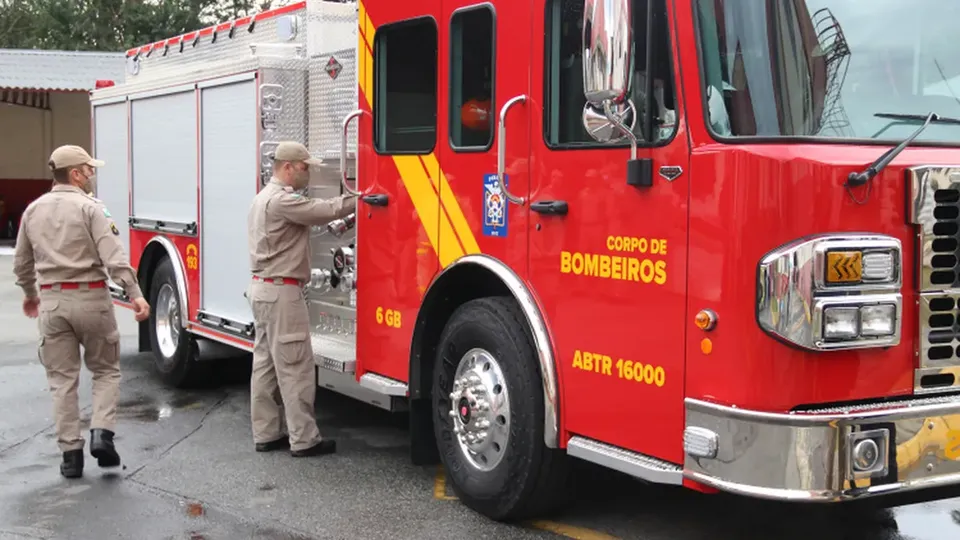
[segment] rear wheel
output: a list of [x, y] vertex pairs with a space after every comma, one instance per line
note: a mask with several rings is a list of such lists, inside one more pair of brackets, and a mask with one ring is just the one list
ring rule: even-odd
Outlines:
[[469, 507], [495, 520], [521, 519], [549, 512], [565, 500], [568, 474], [565, 453], [545, 447], [543, 436], [544, 406], [539, 363], [522, 313], [513, 298], [497, 297], [472, 300], [455, 311], [443, 332], [438, 349], [433, 384], [434, 429], [442, 461], [451, 479], [454, 492]]
[[151, 306], [150, 327], [151, 343], [157, 369], [165, 383], [178, 388], [196, 386], [207, 382], [211, 374], [211, 364], [198, 361], [199, 349], [195, 338], [181, 326], [180, 313], [187, 308], [181, 304], [179, 291], [171, 260], [165, 257], [157, 268], [150, 286], [149, 301]]

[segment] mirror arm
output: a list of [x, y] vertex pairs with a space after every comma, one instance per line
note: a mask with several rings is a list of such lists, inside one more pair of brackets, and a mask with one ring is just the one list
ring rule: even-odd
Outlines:
[[[616, 114], [612, 108], [611, 101], [608, 100], [603, 103], [604, 113], [611, 122], [621, 130], [630, 141], [631, 147], [630, 160], [637, 160], [637, 154], [638, 140], [636, 136], [632, 131]], [[631, 99], [626, 100], [629, 108], [633, 109], [633, 114], [636, 115], [637, 111]]]

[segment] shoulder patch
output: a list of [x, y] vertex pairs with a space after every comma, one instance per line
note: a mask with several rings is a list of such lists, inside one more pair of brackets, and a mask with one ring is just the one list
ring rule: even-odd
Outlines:
[[106, 207], [103, 207], [102, 210], [105, 217], [110, 218], [112, 217], [111, 213], [109, 211]]
[[115, 235], [119, 235], [119, 231], [115, 224], [116, 223], [111, 222], [110, 226], [111, 232]]

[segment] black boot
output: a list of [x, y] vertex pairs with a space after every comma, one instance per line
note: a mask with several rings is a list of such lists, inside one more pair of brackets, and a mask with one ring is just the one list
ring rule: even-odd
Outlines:
[[78, 478], [82, 476], [82, 474], [84, 463], [84, 456], [82, 448], [77, 450], [71, 450], [63, 453], [63, 460], [60, 466], [61, 475], [67, 478]]
[[256, 452], [269, 452], [277, 450], [286, 449], [290, 447], [288, 436], [283, 436], [275, 440], [263, 443], [255, 443], [255, 448]]
[[324, 439], [315, 445], [302, 450], [291, 451], [291, 455], [294, 457], [301, 457], [318, 456], [336, 453], [336, 441], [331, 439]]
[[114, 432], [103, 429], [91, 429], [90, 453], [93, 457], [97, 458], [99, 466], [103, 468], [116, 467], [120, 465], [120, 457], [115, 448], [113, 440]]

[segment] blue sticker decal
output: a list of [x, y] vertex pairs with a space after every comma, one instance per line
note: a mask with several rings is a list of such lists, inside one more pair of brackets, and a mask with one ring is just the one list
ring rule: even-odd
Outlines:
[[[508, 233], [508, 202], [498, 185], [497, 174], [488, 174], [484, 176], [483, 189], [484, 202], [483, 221], [483, 232], [484, 236], [506, 237]], [[504, 175], [504, 185], [509, 188], [507, 175]]]

